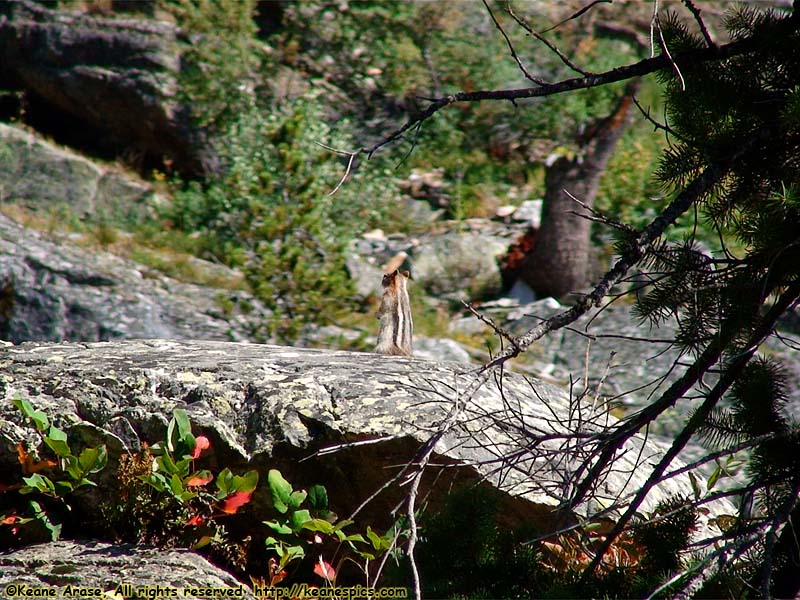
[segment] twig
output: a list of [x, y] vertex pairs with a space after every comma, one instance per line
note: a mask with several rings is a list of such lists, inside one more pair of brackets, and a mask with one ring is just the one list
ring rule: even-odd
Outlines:
[[580, 213], [576, 211], [569, 211], [571, 214], [597, 222], [625, 232], [633, 235], [637, 232], [633, 227], [610, 218], [604, 215], [598, 210], [579, 199], [566, 189], [562, 189], [563, 193], [587, 211], [591, 213], [591, 216], [584, 213]]
[[418, 530], [415, 513], [416, 507], [416, 497], [422, 476], [436, 445], [449, 430], [455, 425], [462, 410], [462, 399], [460, 393], [456, 391], [454, 402], [446, 418], [442, 421], [435, 434], [431, 436], [418, 452], [413, 462], [418, 465], [417, 472], [410, 478], [411, 484], [407, 505], [407, 515], [410, 521], [411, 531], [407, 550], [411, 566], [415, 597], [416, 600], [422, 600], [421, 591], [421, 584], [418, 569], [415, 558], [415, 551]]
[[776, 320], [788, 307], [800, 297], [800, 281], [796, 281], [793, 285], [789, 286], [765, 316], [761, 325], [752, 332], [746, 350], [740, 353], [731, 361], [713, 389], [709, 392], [703, 404], [692, 416], [689, 422], [676, 437], [672, 445], [653, 470], [645, 483], [632, 501], [628, 508], [602, 543], [589, 566], [582, 577], [588, 577], [599, 565], [603, 556], [636, 512], [644, 499], [672, 461], [683, 449], [697, 430], [704, 422], [721, 397], [734, 382], [744, 367], [755, 353], [758, 347], [770, 334]]
[[357, 156], [362, 153], [363, 149], [359, 149], [355, 151], [345, 151], [336, 149], [315, 140], [316, 144], [332, 152], [349, 157], [348, 163], [344, 174], [332, 191], [328, 193], [328, 196], [333, 196], [340, 188], [344, 183], [350, 173], [354, 161]]
[[630, 241], [627, 251], [616, 262], [591, 292], [580, 299], [569, 309], [552, 317], [515, 339], [516, 345], [500, 354], [484, 366], [483, 370], [490, 369], [516, 356], [531, 346], [534, 342], [550, 332], [571, 324], [595, 306], [599, 306], [611, 287], [620, 281], [631, 267], [644, 257], [650, 246], [676, 218], [690, 208], [694, 202], [713, 188], [722, 178], [726, 169], [716, 164], [712, 164], [683, 190], [649, 225]]
[[658, 0], [653, 0], [653, 10], [650, 23], [649, 41], [650, 51], [650, 56], [654, 58], [655, 54], [654, 30], [657, 22], [658, 16], [658, 7], [659, 3]]
[[542, 79], [537, 78], [530, 74], [524, 65], [516, 52], [514, 47], [511, 41], [500, 24], [497, 20], [487, 1], [488, 0], [482, 0], [483, 3], [495, 26], [500, 32], [504, 38], [512, 56], [525, 77], [536, 84], [541, 85], [545, 83]]
[[657, 121], [651, 116], [649, 107], [645, 110], [634, 95], [633, 101], [636, 106], [644, 118], [652, 124], [656, 130], [662, 130], [676, 138], [684, 142], [686, 138], [683, 137], [668, 126]]
[[[563, 63], [571, 69], [579, 73], [584, 76], [590, 76], [592, 73], [581, 68], [576, 65], [553, 44], [548, 40], [532, 28], [525, 20], [514, 13], [508, 3], [505, 10], [527, 33], [548, 47], [552, 52], [556, 54]], [[601, 1], [611, 1], [609, 0], [598, 0]]]
[[563, 20], [552, 26], [543, 32], [546, 33], [557, 28], [571, 20], [578, 18], [596, 5], [602, 3], [612, 3], [612, 0], [595, 0], [579, 10], [566, 19]]
[[377, 444], [399, 439], [400, 436], [393, 435], [376, 438], [351, 442], [329, 446], [320, 449], [308, 456], [301, 458], [299, 462], [302, 462], [314, 458], [337, 452], [343, 450], [361, 446]]
[[711, 37], [705, 24], [701, 17], [701, 12], [699, 8], [697, 8], [691, 0], [682, 0], [683, 3], [692, 14], [696, 21], [705, 40], [708, 47], [711, 48], [715, 48], [716, 44]]
[[497, 335], [506, 340], [513, 346], [516, 344], [514, 336], [501, 327], [496, 324], [492, 318], [484, 315], [478, 311], [469, 303], [462, 300], [462, 304], [479, 320], [489, 326]]
[[[664, 38], [658, 15], [654, 16], [654, 24], [659, 36], [659, 44], [669, 61], [681, 84], [681, 91], [686, 91], [686, 86], [685, 81], [678, 65], [673, 58], [671, 54]], [[657, 5], [657, 0], [656, 1], [656, 7]]]
[[[390, 133], [369, 148], [360, 148], [356, 153], [365, 154], [369, 158], [381, 148], [398, 140], [409, 130], [451, 104], [462, 102], [477, 102], [487, 100], [515, 100], [547, 96], [605, 85], [647, 75], [673, 65], [665, 54], [644, 59], [635, 63], [615, 68], [605, 72], [527, 88], [496, 90], [483, 90], [471, 92], [459, 92], [433, 100], [427, 108], [408, 120], [405, 124]], [[675, 63], [701, 63], [714, 60], [722, 60], [748, 52], [758, 43], [752, 36], [714, 48], [697, 49], [681, 53], [673, 57]], [[791, 32], [800, 27], [799, 20], [787, 19], [779, 25]], [[782, 32], [776, 31], [775, 36]]]

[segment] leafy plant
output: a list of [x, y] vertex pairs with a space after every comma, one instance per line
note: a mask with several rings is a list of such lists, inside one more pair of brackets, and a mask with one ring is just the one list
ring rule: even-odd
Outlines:
[[276, 336], [284, 340], [293, 340], [307, 323], [331, 320], [340, 310], [355, 310], [354, 296], [344, 259], [348, 242], [359, 231], [381, 223], [389, 213], [391, 188], [378, 170], [352, 174], [352, 180], [333, 196], [328, 195], [343, 175], [346, 167], [335, 154], [317, 144], [323, 142], [345, 148], [352, 144], [344, 121], [335, 130], [325, 124], [319, 103], [312, 99], [304, 99], [291, 106], [265, 114], [254, 104], [230, 127], [220, 154], [226, 167], [225, 174], [210, 179], [205, 185], [190, 183], [175, 192], [175, 202], [163, 215], [184, 232], [194, 232], [200, 238], [202, 253], [242, 270], [252, 291], [272, 312], [272, 318], [264, 324], [263, 337]]
[[[175, 409], [167, 429], [166, 441], [155, 444], [150, 450], [154, 458], [151, 472], [141, 478], [158, 492], [169, 494], [176, 503], [182, 506], [187, 515], [186, 525], [199, 525], [206, 521], [213, 521], [221, 516], [234, 514], [249, 501], [258, 483], [258, 471], [252, 470], [242, 475], [234, 475], [229, 468], [223, 469], [216, 477], [207, 469], [195, 470], [194, 463], [204, 449], [210, 448], [210, 441], [204, 436], [194, 437], [185, 409]], [[213, 540], [213, 535], [205, 535], [193, 547], [201, 547]], [[217, 493], [209, 492], [204, 488], [214, 481]]]
[[[333, 540], [335, 548], [329, 555], [331, 562], [324, 559], [322, 550], [316, 555], [313, 571], [329, 585], [335, 585], [337, 575], [343, 562], [349, 561], [359, 564], [354, 555], [364, 561], [363, 571], [369, 575], [369, 562], [391, 549], [394, 536], [391, 530], [382, 536], [367, 526], [366, 535], [345, 533], [345, 529], [354, 523], [350, 520], [341, 520], [328, 508], [328, 497], [326, 489], [320, 485], [314, 485], [307, 491], [294, 489], [278, 470], [272, 469], [267, 476], [273, 507], [281, 516], [276, 519], [263, 522], [275, 534], [266, 538], [266, 547], [276, 554], [278, 560], [270, 563], [271, 586], [279, 583], [287, 574], [286, 567], [314, 554], [311, 548], [322, 547], [326, 540]], [[350, 552], [335, 560], [343, 546]]]
[[[33, 427], [41, 440], [41, 444], [31, 452], [21, 441], [17, 446], [18, 458], [23, 474], [21, 483], [5, 485], [0, 488], [5, 491], [16, 490], [19, 494], [32, 497], [27, 504], [27, 517], [20, 515], [16, 509], [0, 514], [0, 525], [10, 527], [12, 535], [17, 536], [23, 526], [37, 525], [46, 532], [50, 540], [55, 541], [61, 537], [63, 519], [73, 510], [71, 495], [80, 488], [97, 484], [89, 478], [106, 468], [108, 457], [105, 445], [84, 448], [78, 455], [73, 453], [67, 433], [54, 425], [43, 411], [37, 409], [26, 399], [17, 396], [11, 403], [20, 411]], [[46, 447], [51, 457], [39, 458], [38, 453]]]

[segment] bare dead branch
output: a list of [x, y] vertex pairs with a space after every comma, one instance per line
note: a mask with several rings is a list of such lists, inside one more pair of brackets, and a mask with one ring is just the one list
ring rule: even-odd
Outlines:
[[644, 118], [653, 125], [655, 130], [662, 130], [666, 133], [680, 140], [685, 140], [682, 136], [669, 127], [668, 125], [660, 123], [651, 116], [649, 106], [647, 109], [643, 108], [634, 95], [633, 101], [636, 106]]
[[507, 341], [513, 346], [516, 344], [514, 336], [501, 327], [497, 325], [491, 317], [486, 316], [476, 310], [472, 304], [464, 301], [462, 303], [470, 312], [474, 316], [479, 320], [489, 326], [498, 336]]
[[663, 53], [668, 59], [672, 68], [675, 72], [680, 82], [682, 91], [686, 91], [686, 84], [680, 68], [673, 58], [666, 43], [660, 23], [660, 20], [656, 14], [655, 19], [655, 28], [658, 33], [659, 39], [659, 44]]
[[315, 141], [316, 144], [325, 149], [340, 155], [348, 156], [348, 163], [345, 172], [335, 187], [328, 194], [328, 196], [333, 196], [340, 188], [344, 183], [349, 175], [355, 159], [362, 152], [362, 148], [355, 151], [347, 151], [339, 150], [317, 141]]
[[597, 4], [606, 3], [612, 3], [612, 0], [595, 0], [579, 10], [566, 19], [563, 20], [544, 31], [546, 33], [557, 28], [566, 23], [570, 21], [578, 18], [582, 15], [587, 12]]
[[516, 52], [514, 47], [510, 39], [496, 18], [487, 1], [488, 0], [482, 0], [482, 1], [494, 24], [505, 40], [511, 54], [519, 68], [527, 79], [539, 85], [545, 84], [544, 80], [535, 77], [528, 72], [522, 61]]
[[536, 341], [551, 331], [561, 328], [575, 321], [595, 306], [599, 307], [609, 290], [626, 275], [627, 271], [645, 255], [649, 247], [677, 217], [687, 211], [690, 206], [719, 182], [726, 170], [718, 165], [711, 165], [682, 191], [650, 224], [631, 240], [627, 250], [616, 262], [591, 292], [580, 299], [569, 309], [548, 319], [516, 339], [516, 346], [505, 351], [484, 366], [484, 371], [502, 363], [526, 350]]
[[532, 28], [525, 20], [514, 13], [508, 3], [505, 10], [527, 33], [545, 45], [569, 68], [584, 76], [592, 75], [592, 73], [580, 68], [576, 65], [553, 44], [548, 40]]
[[564, 188], [562, 191], [571, 199], [591, 214], [591, 216], [586, 214], [575, 211], [568, 211], [578, 217], [585, 218], [603, 224], [630, 234], [635, 234], [636, 230], [632, 227], [628, 225], [613, 219], [604, 215], [597, 209], [588, 205]]
[[[740, 55], [753, 49], [757, 42], [754, 38], [745, 38], [720, 46], [698, 49], [680, 53], [671, 58], [661, 55], [644, 59], [635, 63], [615, 68], [605, 72], [526, 88], [499, 90], [485, 90], [470, 92], [459, 92], [433, 100], [427, 108], [408, 120], [404, 125], [388, 134], [380, 141], [368, 148], [361, 148], [357, 152], [366, 154], [369, 158], [379, 149], [402, 138], [405, 133], [449, 105], [461, 102], [477, 102], [487, 100], [506, 100], [513, 101], [523, 99], [549, 96], [576, 90], [606, 85], [647, 75], [662, 69], [683, 64], [698, 64], [714, 60], [721, 60]], [[779, 35], [781, 27], [791, 33], [800, 27], [800, 19], [785, 19], [773, 33]]]

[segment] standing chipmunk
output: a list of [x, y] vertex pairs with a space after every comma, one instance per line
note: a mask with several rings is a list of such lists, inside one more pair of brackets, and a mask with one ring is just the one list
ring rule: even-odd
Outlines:
[[376, 315], [380, 323], [376, 352], [391, 355], [411, 356], [412, 352], [412, 340], [413, 326], [407, 284], [410, 275], [409, 271], [400, 271], [396, 269], [392, 272], [384, 275], [382, 281], [383, 293], [380, 307]]

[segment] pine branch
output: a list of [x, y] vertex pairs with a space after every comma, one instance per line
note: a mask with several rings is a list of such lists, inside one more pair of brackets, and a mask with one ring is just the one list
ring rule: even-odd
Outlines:
[[618, 521], [598, 549], [591, 563], [582, 576], [587, 578], [599, 565], [603, 556], [639, 509], [645, 498], [660, 479], [664, 472], [679, 453], [683, 450], [694, 434], [703, 424], [724, 393], [730, 388], [759, 347], [771, 333], [778, 319], [800, 296], [800, 278], [791, 284], [770, 309], [759, 326], [752, 333], [748, 341], [746, 349], [730, 361], [717, 383], [707, 396], [701, 407], [697, 410], [688, 423], [675, 439], [671, 447], [653, 470], [645, 483], [636, 495], [626, 511]]

